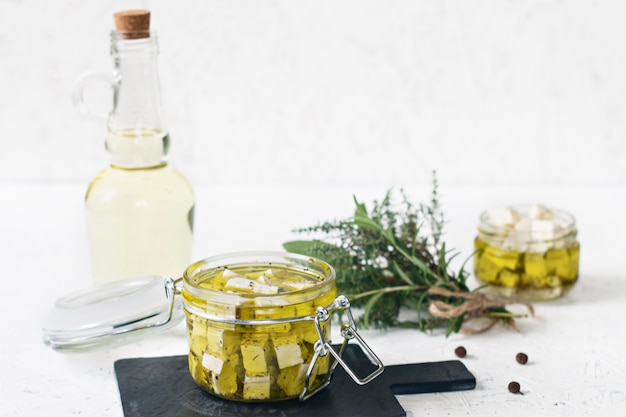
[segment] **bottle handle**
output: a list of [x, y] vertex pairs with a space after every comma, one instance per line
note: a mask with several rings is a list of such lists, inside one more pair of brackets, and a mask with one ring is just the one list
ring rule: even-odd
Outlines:
[[115, 95], [116, 86], [115, 82], [110, 75], [100, 71], [88, 71], [80, 76], [75, 82], [72, 93], [72, 99], [74, 107], [82, 114], [100, 119], [107, 119], [109, 116], [110, 110], [106, 112], [104, 111], [95, 111], [86, 102], [84, 93], [89, 84], [95, 82], [103, 82], [112, 88]]

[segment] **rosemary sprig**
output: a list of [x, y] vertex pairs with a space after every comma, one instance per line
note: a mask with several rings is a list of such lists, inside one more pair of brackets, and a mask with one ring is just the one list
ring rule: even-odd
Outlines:
[[[433, 188], [429, 204], [412, 205], [402, 189], [400, 209], [394, 209], [393, 190], [388, 191], [383, 200], [373, 202], [372, 210], [368, 211], [365, 205], [354, 198], [356, 208], [353, 216], [347, 219], [322, 223], [315, 226], [297, 229], [295, 233], [322, 234], [321, 238], [309, 240], [297, 240], [284, 243], [284, 247], [287, 251], [315, 256], [333, 265], [336, 271], [338, 290], [349, 297], [353, 306], [361, 308], [362, 314], [356, 319], [363, 327], [410, 327], [424, 331], [440, 327], [446, 327], [446, 336], [461, 330], [464, 323], [470, 319], [483, 318], [488, 319], [488, 325], [474, 332], [486, 331], [499, 322], [511, 325], [516, 330], [514, 319], [526, 316], [509, 312], [506, 307], [509, 302], [493, 299], [480, 292], [469, 290], [466, 283], [469, 274], [463, 264], [457, 273], [451, 271], [450, 262], [459, 254], [448, 250], [442, 239], [445, 221], [439, 200], [437, 179], [433, 174]], [[406, 306], [417, 311], [417, 320], [399, 320], [400, 311]], [[533, 306], [527, 305], [531, 314]]]

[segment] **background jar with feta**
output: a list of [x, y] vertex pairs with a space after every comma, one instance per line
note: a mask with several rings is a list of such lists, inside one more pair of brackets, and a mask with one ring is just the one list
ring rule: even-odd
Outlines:
[[487, 290], [508, 298], [525, 301], [537, 301], [555, 299], [565, 294], [577, 282], [579, 269], [579, 245], [575, 220], [573, 216], [561, 210], [553, 209], [536, 204], [531, 206], [497, 207], [487, 210], [481, 214], [478, 230], [478, 235], [475, 240], [474, 270], [477, 280], [488, 285]]

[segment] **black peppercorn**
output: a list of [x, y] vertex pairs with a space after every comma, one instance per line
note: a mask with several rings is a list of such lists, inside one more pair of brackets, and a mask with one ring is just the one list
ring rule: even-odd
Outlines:
[[513, 381], [509, 383], [508, 388], [509, 392], [516, 394], [519, 393], [521, 394], [520, 389], [520, 384], [517, 382]]
[[521, 352], [516, 355], [516, 361], [520, 364], [526, 364], [528, 361], [528, 357], [525, 353], [521, 353]]
[[454, 351], [457, 357], [458, 356], [459, 358], [463, 358], [465, 357], [467, 353], [466, 349], [462, 346], [458, 346]]

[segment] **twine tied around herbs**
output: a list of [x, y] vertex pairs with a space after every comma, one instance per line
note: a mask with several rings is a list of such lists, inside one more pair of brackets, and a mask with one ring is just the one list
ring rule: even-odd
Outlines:
[[[430, 295], [440, 296], [448, 298], [460, 298], [465, 300], [462, 304], [456, 305], [439, 300], [431, 301], [429, 308], [430, 312], [433, 316], [448, 319], [460, 316], [467, 313], [467, 320], [483, 317], [486, 310], [493, 308], [501, 308], [511, 304], [522, 304], [526, 306], [529, 312], [530, 316], [534, 316], [534, 309], [532, 305], [528, 303], [522, 303], [515, 301], [504, 300], [491, 298], [480, 292], [451, 291], [441, 287], [430, 287], [427, 292]], [[492, 328], [498, 321], [505, 320], [514, 330], [519, 331], [513, 319], [500, 317], [490, 317], [491, 322], [482, 328], [474, 329], [461, 328], [461, 332], [468, 334], [477, 334], [485, 332]]]

